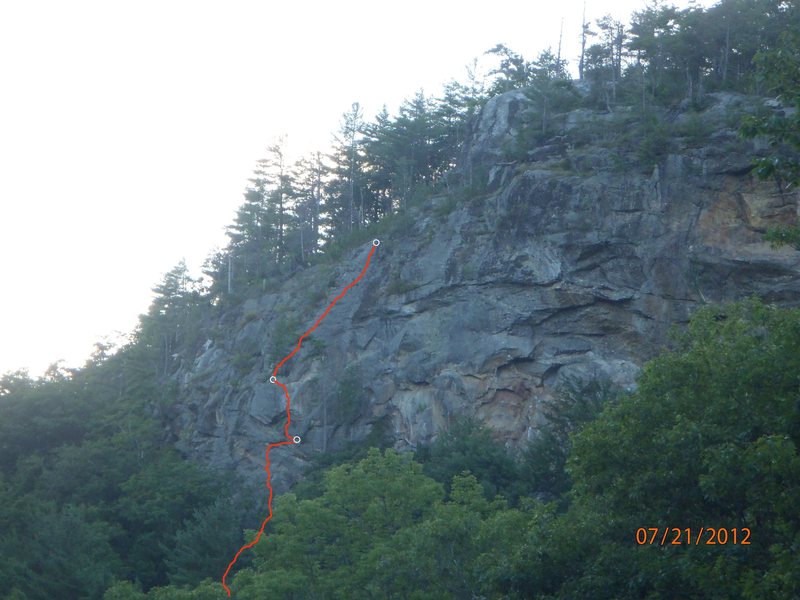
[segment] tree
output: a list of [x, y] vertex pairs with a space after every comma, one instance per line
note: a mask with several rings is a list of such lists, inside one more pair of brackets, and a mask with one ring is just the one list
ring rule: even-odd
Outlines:
[[412, 527], [430, 515], [443, 494], [440, 484], [423, 475], [421, 465], [392, 450], [380, 451], [372, 449], [364, 459], [356, 463], [334, 467], [325, 474], [324, 492], [319, 498], [300, 501], [291, 493], [280, 497], [276, 502], [269, 541], [255, 546], [255, 572], [244, 570], [235, 578], [237, 597], [258, 598], [268, 591], [286, 598], [338, 597], [361, 597], [367, 582], [376, 575], [370, 568], [369, 558], [373, 549], [407, 527]]
[[540, 53], [536, 60], [530, 63], [528, 67], [530, 74], [530, 86], [528, 94], [533, 100], [540, 115], [541, 123], [541, 136], [546, 136], [551, 114], [552, 106], [557, 105], [563, 110], [570, 106], [570, 100], [574, 100], [575, 96], [570, 77], [566, 70], [567, 61], [560, 59], [548, 49]]
[[268, 276], [278, 273], [287, 264], [290, 253], [288, 240], [298, 228], [297, 218], [293, 211], [292, 201], [295, 197], [291, 170], [286, 160], [286, 137], [281, 137], [267, 148], [267, 156], [257, 161], [253, 175], [245, 192], [245, 202], [239, 207], [234, 223], [226, 230], [230, 241], [226, 250], [212, 257], [207, 263], [206, 272], [213, 277], [212, 292], [227, 289], [228, 294], [237, 291], [242, 291], [253, 285], [259, 285], [264, 290]]
[[398, 115], [393, 124], [397, 167], [396, 171], [398, 176], [394, 187], [401, 199], [401, 208], [404, 208], [419, 186], [431, 184], [444, 171], [447, 162], [442, 153], [443, 141], [443, 132], [441, 123], [437, 121], [433, 102], [419, 90], [413, 98], [402, 103]]
[[322, 155], [318, 152], [313, 155], [300, 159], [292, 168], [291, 179], [293, 183], [292, 192], [292, 200], [296, 217], [296, 228], [297, 248], [301, 264], [305, 264], [320, 251], [320, 233], [324, 208], [323, 201], [323, 191], [324, 181], [327, 175], [327, 171], [322, 161]]
[[245, 527], [256, 526], [255, 508], [264, 508], [255, 506], [250, 500], [257, 491], [246, 487], [244, 492], [233, 496], [226, 493], [222, 494], [209, 504], [200, 505], [175, 533], [174, 544], [170, 547], [165, 560], [170, 583], [176, 585], [186, 585], [223, 573], [231, 558], [242, 544], [242, 532]]
[[[759, 135], [767, 136], [770, 144], [774, 151], [772, 155], [758, 162], [757, 171], [762, 178], [776, 176], [780, 190], [785, 190], [796, 186], [800, 180], [800, 162], [794, 157], [789, 157], [779, 151], [785, 146], [795, 152], [800, 151], [800, 116], [796, 110], [787, 115], [781, 113], [764, 116], [750, 117], [744, 122], [743, 133], [750, 138]], [[800, 35], [788, 32], [781, 37], [781, 44], [778, 48], [758, 54], [755, 59], [767, 92], [775, 95], [778, 101], [785, 106], [797, 109], [800, 105]]]
[[222, 259], [222, 268], [227, 276], [229, 294], [237, 287], [245, 287], [256, 281], [261, 280], [275, 269], [278, 262], [278, 241], [275, 230], [277, 219], [274, 209], [266, 200], [268, 192], [261, 182], [257, 182], [245, 192], [245, 201], [238, 209], [234, 222], [228, 229], [227, 233], [230, 240], [227, 251]]
[[643, 72], [642, 87], [646, 89], [644, 72], [649, 83], [649, 95], [655, 98], [658, 92], [671, 98], [671, 92], [664, 94], [664, 88], [670, 89], [667, 85], [667, 72], [674, 72], [677, 68], [672, 50], [674, 39], [677, 34], [679, 15], [679, 11], [673, 6], [664, 6], [656, 2], [641, 11], [634, 12], [631, 20], [630, 37], [626, 48], [636, 56], [638, 64], [642, 66]]
[[19, 393], [28, 390], [34, 386], [35, 382], [30, 376], [27, 369], [17, 369], [19, 370], [6, 372], [0, 379], [0, 397]]
[[586, 49], [587, 39], [591, 36], [595, 35], [593, 31], [591, 31], [590, 27], [586, 20], [586, 5], [584, 0], [582, 16], [581, 37], [581, 48], [578, 67], [579, 77], [580, 82], [584, 80]]
[[490, 516], [496, 514], [506, 508], [502, 500], [491, 502], [485, 499], [482, 486], [473, 475], [463, 474], [452, 478], [449, 501], [435, 503], [431, 514], [420, 522], [402, 529], [387, 539], [379, 540], [363, 561], [364, 588], [374, 597], [474, 598], [485, 597], [485, 572], [478, 558], [497, 559], [496, 548], [502, 544], [497, 537], [507, 532], [495, 529], [491, 537], [483, 535]]
[[[99, 597], [110, 584], [120, 569], [120, 559], [112, 549], [111, 542], [113, 530], [108, 524], [96, 518], [88, 508], [68, 505], [58, 510], [50, 506], [44, 514], [37, 515], [37, 525], [31, 527], [33, 549], [29, 556], [32, 561], [31, 569], [36, 575], [35, 579], [29, 582], [28, 597], [33, 600], [60, 597]], [[45, 530], [38, 523], [49, 523]]]
[[0, 468], [8, 473], [13, 472], [21, 460], [29, 456], [35, 461], [40, 454], [45, 454], [62, 445], [74, 443], [82, 439], [91, 426], [96, 423], [94, 413], [101, 403], [91, 392], [78, 393], [84, 385], [81, 381], [69, 381], [30, 385], [24, 380], [17, 380], [20, 372], [15, 372], [10, 383], [6, 377], [3, 382], [6, 391], [0, 402]]
[[795, 3], [778, 0], [724, 0], [707, 9], [704, 31], [709, 50], [708, 55], [716, 85], [743, 92], [761, 92], [756, 66], [753, 60], [757, 54], [773, 49], [779, 45], [779, 38], [784, 31], [797, 31], [799, 15]]
[[421, 187], [428, 187], [434, 184], [453, 164], [455, 150], [451, 143], [452, 127], [458, 128], [455, 114], [419, 91], [412, 99], [403, 102], [395, 119], [391, 119], [385, 109], [376, 117], [376, 123], [366, 127], [364, 144], [367, 181], [372, 194], [367, 196], [367, 213], [376, 221], [393, 209], [403, 210]]
[[[450, 115], [450, 119], [462, 127], [468, 124], [469, 120], [476, 115], [488, 98], [488, 93], [486, 81], [486, 74], [479, 72], [477, 58], [465, 66], [466, 76], [463, 82], [453, 79], [444, 86], [444, 93], [440, 101], [442, 112]], [[459, 138], [462, 142], [464, 137]]]
[[595, 78], [602, 87], [606, 106], [610, 110], [617, 100], [617, 88], [622, 76], [623, 52], [624, 43], [626, 39], [626, 33], [623, 23], [615, 19], [609, 14], [596, 21], [600, 43], [588, 48], [587, 67], [594, 71]]
[[366, 124], [364, 130], [364, 147], [365, 155], [368, 159], [365, 164], [366, 174], [366, 184], [369, 189], [370, 196], [373, 200], [369, 216], [371, 221], [377, 221], [384, 216], [391, 214], [394, 210], [399, 209], [399, 201], [395, 192], [395, 183], [397, 179], [397, 167], [395, 157], [395, 150], [396, 140], [392, 120], [385, 105], [377, 115], [373, 123]]
[[171, 548], [175, 546], [177, 533], [185, 522], [191, 519], [198, 507], [207, 506], [216, 499], [218, 487], [211, 474], [184, 460], [171, 451], [163, 451], [120, 485], [122, 494], [113, 506], [115, 519], [123, 529], [123, 534], [118, 536], [113, 546], [125, 560], [126, 577], [140, 582], [145, 589], [167, 582], [167, 566], [165, 562]]
[[[760, 53], [755, 59], [767, 90], [775, 95], [780, 103], [795, 110], [761, 116], [750, 116], [743, 121], [742, 132], [746, 137], [766, 136], [771, 148], [770, 155], [756, 160], [756, 172], [760, 178], [774, 177], [779, 194], [794, 193], [797, 198], [797, 186], [800, 181], [800, 162], [798, 155], [800, 148], [800, 35], [787, 31], [781, 38], [780, 46], [772, 50]], [[800, 250], [800, 226], [792, 225], [771, 229], [765, 237], [775, 245], [788, 244]]]
[[261, 203], [263, 213], [267, 218], [260, 222], [261, 227], [267, 229], [266, 236], [268, 240], [274, 233], [274, 244], [273, 248], [275, 264], [281, 265], [287, 252], [285, 238], [292, 221], [291, 208], [288, 203], [292, 195], [292, 182], [286, 158], [286, 150], [287, 140], [286, 136], [282, 136], [267, 148], [267, 156], [257, 161], [254, 176], [250, 181], [253, 185], [247, 193], [255, 193], [257, 197], [256, 201]]
[[339, 131], [334, 137], [333, 153], [329, 157], [333, 164], [331, 171], [333, 176], [327, 187], [329, 202], [328, 210], [334, 237], [343, 233], [349, 233], [363, 226], [365, 197], [364, 157], [362, 139], [364, 128], [363, 113], [359, 103], [354, 101], [349, 112], [343, 114]]
[[448, 170], [454, 166], [465, 142], [470, 125], [488, 98], [485, 77], [478, 73], [477, 58], [466, 67], [467, 75], [465, 81], [452, 80], [445, 85], [443, 95], [436, 104], [436, 118], [443, 129], [442, 151], [444, 155], [444, 170], [445, 184]]
[[103, 600], [145, 600], [146, 596], [132, 582], [126, 581], [118, 581], [106, 590], [103, 596]]
[[499, 57], [499, 65], [488, 73], [495, 78], [490, 87], [490, 97], [515, 89], [525, 88], [528, 83], [529, 77], [528, 65], [522, 56], [513, 51], [503, 44], [499, 44], [484, 53], [487, 55], [491, 55]]
[[185, 261], [181, 260], [175, 267], [165, 274], [161, 282], [153, 288], [155, 296], [147, 314], [140, 317], [140, 323], [136, 338], [137, 342], [150, 350], [153, 361], [152, 365], [156, 374], [163, 375], [167, 374], [177, 358], [177, 346], [192, 347], [197, 335], [197, 317], [202, 303], [197, 287], [197, 282], [190, 276]]
[[[793, 550], [800, 539], [800, 518], [792, 501], [800, 492], [800, 409], [796, 374], [800, 364], [800, 311], [778, 309], [754, 299], [721, 307], [709, 306], [696, 311], [686, 332], [676, 337], [676, 348], [645, 365], [635, 393], [620, 398], [574, 436], [567, 468], [573, 481], [569, 511], [543, 519], [529, 530], [513, 586], [518, 594], [551, 594], [555, 597], [594, 597], [639, 598], [665, 596], [744, 599], [796, 597], [800, 567]], [[746, 547], [740, 544], [686, 545], [686, 527], [698, 536], [700, 526], [738, 530], [748, 527], [759, 540]], [[685, 541], [681, 548], [653, 544], [637, 547], [635, 531], [641, 527], [679, 527]], [[568, 541], [576, 538], [586, 541], [577, 546]], [[546, 552], [535, 551], [548, 541]]]
[[448, 486], [453, 477], [467, 471], [476, 477], [483, 487], [487, 498], [493, 498], [498, 494], [511, 495], [513, 486], [518, 474], [512, 459], [502, 445], [493, 440], [490, 431], [474, 419], [464, 419], [456, 422], [448, 431], [440, 433], [437, 439], [428, 450], [419, 454], [423, 460], [426, 474]]

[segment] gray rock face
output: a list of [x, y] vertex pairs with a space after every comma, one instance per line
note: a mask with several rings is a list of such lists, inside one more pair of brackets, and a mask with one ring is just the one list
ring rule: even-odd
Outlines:
[[[494, 98], [484, 109], [466, 153], [468, 166], [494, 172], [494, 187], [446, 213], [447, 197], [414, 212], [411, 224], [382, 237], [366, 276], [335, 308], [279, 375], [292, 396], [292, 435], [302, 436], [301, 445], [278, 448], [271, 455], [275, 488], [283, 491], [299, 478], [309, 457], [366, 437], [375, 427], [386, 424], [398, 448], [413, 448], [432, 439], [460, 415], [478, 416], [510, 446], [521, 446], [544, 425], [560, 384], [566, 377], [606, 377], [624, 387], [632, 387], [642, 363], [663, 348], [670, 325], [684, 323], [699, 305], [756, 295], [786, 305], [800, 304], [800, 252], [771, 248], [760, 239], [766, 227], [796, 219], [795, 198], [777, 195], [773, 183], [756, 181], [748, 172], [753, 149], [724, 124], [731, 117], [719, 104], [732, 101], [728, 95], [716, 99], [703, 115], [713, 132], [702, 144], [673, 139], [672, 150], [650, 170], [604, 168], [609, 159], [591, 143], [579, 147], [570, 140], [570, 131], [581, 131], [588, 119], [606, 118], [579, 110], [564, 118], [557, 152], [529, 152], [525, 161], [508, 161], [503, 146], [523, 124], [526, 96], [514, 92]], [[181, 391], [173, 426], [180, 446], [192, 456], [263, 480], [265, 444], [283, 439], [284, 401], [280, 388], [266, 382], [272, 369], [333, 298], [362, 269], [369, 243], [342, 257], [336, 267], [318, 266], [307, 270], [220, 323], [221, 336], [209, 342], [178, 376]]]

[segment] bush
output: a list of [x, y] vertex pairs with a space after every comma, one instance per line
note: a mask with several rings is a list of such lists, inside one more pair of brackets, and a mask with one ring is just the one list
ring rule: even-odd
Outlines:
[[295, 348], [300, 337], [299, 324], [296, 318], [284, 316], [280, 316], [274, 323], [271, 339], [271, 347], [269, 355], [270, 364], [269, 370], [271, 373], [275, 366]]
[[489, 430], [476, 420], [471, 418], [463, 418], [455, 422], [447, 432], [441, 432], [432, 446], [420, 450], [417, 457], [423, 462], [425, 473], [445, 485], [448, 490], [453, 477], [467, 471], [474, 475], [482, 485], [486, 498], [491, 499], [499, 494], [508, 497], [512, 496], [515, 482], [518, 474], [514, 460], [501, 444], [493, 439]]
[[642, 121], [635, 135], [638, 137], [638, 147], [636, 151], [636, 155], [639, 165], [647, 172], [652, 170], [666, 155], [670, 151], [671, 139], [669, 131], [662, 120], [654, 116], [645, 116]]

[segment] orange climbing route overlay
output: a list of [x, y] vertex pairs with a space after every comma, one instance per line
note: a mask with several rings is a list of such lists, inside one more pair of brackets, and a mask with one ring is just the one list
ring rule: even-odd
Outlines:
[[358, 276], [341, 291], [330, 303], [324, 312], [317, 318], [312, 327], [302, 334], [293, 350], [276, 365], [269, 380], [272, 383], [281, 387], [285, 398], [285, 407], [287, 418], [284, 427], [285, 440], [271, 443], [266, 446], [265, 455], [266, 486], [268, 490], [268, 513], [253, 540], [240, 548], [230, 562], [221, 579], [222, 585], [230, 598], [232, 592], [226, 581], [232, 569], [243, 552], [255, 546], [260, 540], [267, 524], [271, 519], [273, 515], [272, 507], [273, 491], [271, 484], [270, 451], [274, 448], [281, 446], [299, 444], [302, 439], [298, 436], [291, 436], [289, 430], [291, 423], [291, 399], [286, 385], [278, 379], [278, 373], [281, 367], [300, 350], [303, 340], [309, 336], [319, 325], [338, 301], [342, 299], [362, 278], [367, 271], [376, 248], [381, 244], [376, 238], [372, 243], [364, 265]]

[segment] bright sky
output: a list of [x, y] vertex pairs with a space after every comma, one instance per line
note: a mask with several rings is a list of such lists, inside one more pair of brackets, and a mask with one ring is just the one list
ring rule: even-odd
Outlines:
[[[466, 64], [500, 41], [531, 60], [546, 46], [556, 47], [563, 18], [563, 57], [577, 58], [583, 0], [548, 2], [497, 0], [489, 3], [467, 0], [294, 2], [171, 0], [118, 1], [6, 0], [0, 3], [0, 250], [3, 265], [0, 292], [0, 373], [25, 367], [35, 376], [59, 358], [68, 366], [81, 366], [98, 340], [117, 331], [130, 332], [152, 299], [151, 287], [184, 256], [195, 274], [213, 247], [225, 245], [224, 227], [232, 220], [253, 166], [279, 134], [288, 134], [292, 154], [326, 149], [343, 113], [357, 100], [370, 118], [386, 103], [391, 111], [420, 88], [435, 94], [448, 79], [464, 77]], [[625, 21], [645, 0], [587, 1], [589, 20], [609, 13]]]

